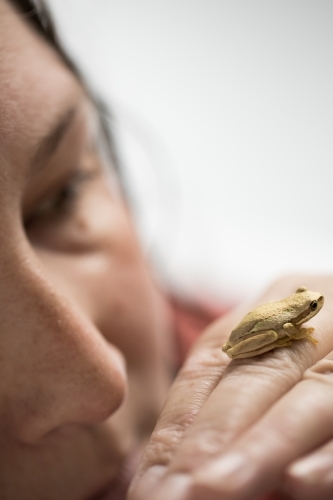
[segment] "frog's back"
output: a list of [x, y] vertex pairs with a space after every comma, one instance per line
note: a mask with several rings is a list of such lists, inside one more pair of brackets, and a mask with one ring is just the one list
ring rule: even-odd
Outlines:
[[230, 335], [230, 339], [231, 341], [239, 339], [249, 334], [254, 327], [260, 322], [265, 321], [265, 326], [263, 329], [275, 328], [283, 325], [289, 318], [289, 309], [284, 298], [282, 300], [274, 302], [268, 302], [257, 307], [248, 313], [232, 331]]

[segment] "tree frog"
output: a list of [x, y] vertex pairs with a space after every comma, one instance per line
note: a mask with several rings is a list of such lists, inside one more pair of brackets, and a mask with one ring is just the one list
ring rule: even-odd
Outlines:
[[279, 301], [271, 302], [261, 305], [250, 311], [232, 331], [228, 340], [221, 348], [231, 359], [246, 358], [258, 355], [278, 347], [283, 347], [291, 345], [293, 340], [307, 339], [316, 344], [317, 340], [311, 336], [314, 328], [301, 328], [301, 325], [317, 314], [322, 307], [324, 302], [324, 298], [320, 293], [311, 291], [305, 287], [300, 287], [292, 295]]

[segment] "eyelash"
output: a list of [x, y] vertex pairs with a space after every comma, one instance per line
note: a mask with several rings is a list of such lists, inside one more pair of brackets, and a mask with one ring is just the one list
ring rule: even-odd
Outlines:
[[57, 192], [41, 202], [37, 210], [29, 216], [25, 223], [26, 228], [33, 223], [49, 216], [70, 216], [75, 210], [84, 192], [84, 188], [100, 174], [100, 169], [90, 170], [77, 170], [65, 184], [59, 188]]

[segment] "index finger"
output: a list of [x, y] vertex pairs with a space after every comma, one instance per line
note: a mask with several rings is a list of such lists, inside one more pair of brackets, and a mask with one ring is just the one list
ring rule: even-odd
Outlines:
[[[316, 335], [320, 342], [316, 347], [307, 342], [297, 342], [290, 348], [278, 349], [260, 357], [233, 361], [227, 368], [228, 361], [221, 353], [221, 323], [214, 326], [204, 340], [204, 346], [199, 344], [193, 352], [183, 370], [168, 401], [148, 447], [140, 473], [155, 464], [170, 464], [167, 473], [188, 472], [200, 466], [221, 452], [246, 429], [259, 419], [266, 410], [301, 379], [304, 371], [333, 349], [333, 340], [328, 341], [324, 334], [333, 311], [332, 304], [327, 305], [318, 319], [312, 321], [316, 328]], [[187, 377], [188, 369], [195, 372], [196, 358], [202, 356], [202, 360], [211, 355], [209, 347], [213, 350], [215, 358], [220, 360], [220, 368], [217, 363], [216, 372], [220, 378], [224, 372], [222, 381], [216, 380], [216, 386], [210, 396], [200, 401], [202, 406], [200, 412], [197, 404], [198, 392], [198, 384], [190, 385]], [[149, 482], [149, 487], [153, 487], [152, 475], [147, 474], [139, 484], [137, 499], [147, 497], [147, 490], [141, 495]], [[193, 406], [197, 409], [195, 421], [191, 426], [181, 427]], [[206, 374], [202, 369], [197, 375], [204, 385]], [[152, 473], [156, 473], [157, 468], [151, 468]], [[158, 469], [161, 474], [166, 470]]]
[[[132, 482], [129, 492], [129, 498], [140, 499], [147, 498], [148, 491], [157, 478], [171, 461], [180, 443], [187, 428], [192, 424], [203, 405], [218, 384], [230, 360], [221, 350], [222, 344], [226, 339], [231, 329], [241, 314], [236, 310], [222, 320], [218, 320], [209, 328], [209, 332], [198, 340], [176, 378], [170, 390], [168, 397], [146, 449], [140, 465]], [[153, 480], [147, 479], [142, 485], [140, 480], [149, 468]], [[139, 483], [139, 490], [136, 489]]]

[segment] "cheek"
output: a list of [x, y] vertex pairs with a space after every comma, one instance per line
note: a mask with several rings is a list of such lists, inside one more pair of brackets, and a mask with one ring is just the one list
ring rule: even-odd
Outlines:
[[106, 339], [124, 353], [127, 361], [133, 367], [137, 366], [149, 370], [154, 360], [158, 361], [161, 351], [165, 349], [163, 338], [169, 335], [169, 324], [168, 309], [151, 279], [149, 271], [144, 261], [130, 220], [121, 202], [105, 198], [103, 205], [100, 201], [98, 214], [91, 211], [93, 207], [87, 207], [87, 213], [95, 213], [93, 224], [81, 214], [81, 224], [76, 224], [76, 228], [81, 227], [81, 233], [77, 234], [76, 241], [85, 243], [75, 245], [76, 251], [56, 252], [38, 248], [39, 256], [57, 288], [93, 322]]

